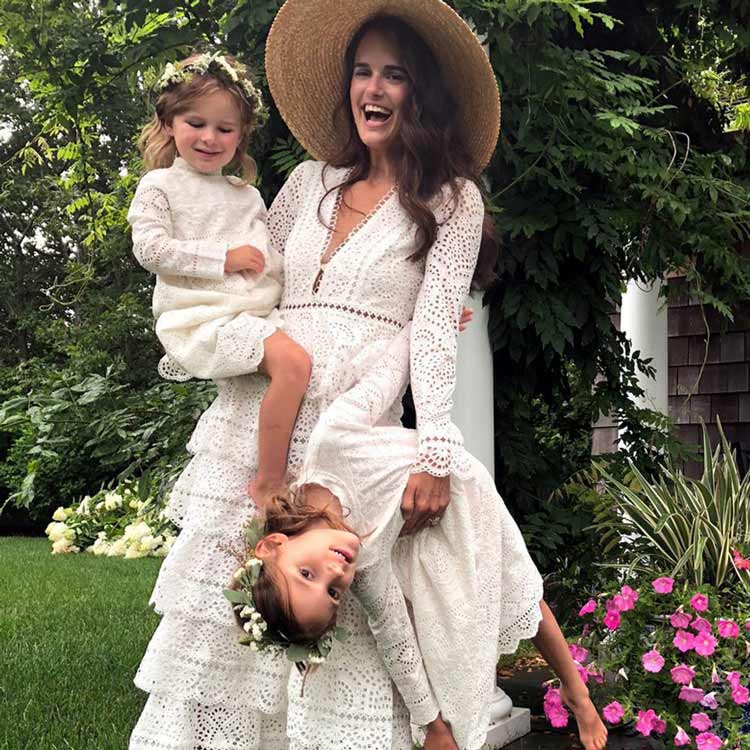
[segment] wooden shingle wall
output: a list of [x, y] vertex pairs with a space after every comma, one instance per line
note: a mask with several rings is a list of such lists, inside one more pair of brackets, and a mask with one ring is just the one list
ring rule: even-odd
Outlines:
[[[742, 469], [747, 466], [750, 455], [750, 301], [735, 311], [735, 321], [730, 324], [711, 308], [701, 306], [686, 291], [684, 278], [671, 278], [669, 282], [670, 293], [668, 311], [668, 368], [669, 415], [675, 423], [677, 437], [685, 443], [695, 445], [701, 444], [701, 419], [707, 424], [714, 445], [718, 437], [716, 422], [719, 416], [727, 438], [736, 446]], [[614, 450], [617, 442], [617, 427], [609, 417], [602, 417], [594, 427], [592, 452], [596, 455]], [[699, 471], [699, 465], [690, 463], [685, 469], [692, 475]]]

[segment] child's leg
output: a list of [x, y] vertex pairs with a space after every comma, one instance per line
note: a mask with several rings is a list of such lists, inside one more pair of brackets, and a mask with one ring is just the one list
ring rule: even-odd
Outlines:
[[590, 699], [588, 689], [581, 679], [562, 632], [552, 612], [545, 601], [541, 601], [540, 606], [543, 618], [536, 636], [531, 640], [556, 674], [562, 683], [561, 694], [564, 703], [572, 710], [578, 725], [580, 739], [586, 750], [602, 750], [606, 745], [607, 731]]
[[304, 349], [281, 331], [277, 331], [264, 341], [264, 356], [259, 369], [270, 377], [271, 382], [261, 403], [259, 414], [258, 445], [258, 472], [251, 486], [251, 493], [256, 501], [262, 501], [262, 497], [281, 489], [285, 483], [289, 446], [297, 415], [308, 384], [311, 372], [311, 361]]

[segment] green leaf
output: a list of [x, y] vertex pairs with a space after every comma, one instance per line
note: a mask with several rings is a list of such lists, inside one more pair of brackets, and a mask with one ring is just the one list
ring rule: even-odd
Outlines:
[[224, 597], [233, 604], [237, 604], [252, 605], [252, 599], [246, 592], [227, 588], [223, 590]]

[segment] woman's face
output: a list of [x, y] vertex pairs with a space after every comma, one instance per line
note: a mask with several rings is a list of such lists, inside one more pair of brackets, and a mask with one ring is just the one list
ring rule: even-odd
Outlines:
[[373, 29], [365, 35], [359, 44], [355, 53], [353, 73], [350, 85], [350, 95], [353, 118], [360, 140], [372, 151], [387, 156], [398, 137], [403, 115], [403, 107], [410, 90], [411, 84], [394, 42], [390, 36]]
[[358, 537], [350, 532], [325, 527], [311, 529], [292, 537], [281, 534], [272, 534], [265, 538], [273, 544], [256, 548], [256, 555], [262, 559], [273, 558], [278, 574], [284, 579], [292, 611], [298, 622], [304, 627], [313, 629], [324, 625], [332, 620], [344, 595], [351, 586], [355, 573], [360, 544]]

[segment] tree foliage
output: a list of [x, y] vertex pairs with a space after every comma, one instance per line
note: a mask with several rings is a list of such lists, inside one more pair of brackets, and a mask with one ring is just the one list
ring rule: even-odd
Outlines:
[[[455, 6], [486, 38], [502, 94], [503, 119], [500, 143], [486, 176], [491, 206], [503, 247], [496, 285], [488, 295], [495, 366], [498, 486], [520, 516], [539, 526], [546, 513], [557, 513], [560, 544], [540, 554], [550, 566], [582, 528], [580, 516], [548, 509], [546, 495], [588, 460], [591, 424], [602, 411], [621, 415], [632, 445], [647, 457], [656, 434], [632, 405], [637, 369], [649, 368], [610, 322], [627, 278], [648, 280], [676, 270], [686, 275], [694, 292], [730, 319], [733, 306], [750, 293], [750, 272], [736, 245], [749, 237], [747, 133], [737, 128], [747, 121], [750, 0], [456, 0]], [[190, 390], [157, 384], [154, 366], [158, 355], [148, 309], [150, 281], [131, 259], [125, 213], [139, 170], [133, 138], [148, 113], [148, 89], [163, 64], [202, 44], [217, 43], [250, 62], [264, 87], [263, 46], [280, 0], [127, 0], [90, 3], [6, 0], [0, 9], [0, 93], [4, 114], [0, 224], [0, 328], [5, 336], [0, 387], [14, 408], [4, 408], [1, 480], [16, 502], [45, 507], [97, 489], [94, 485], [130, 468], [178, 461], [197, 400]], [[303, 152], [274, 112], [251, 146], [260, 166], [259, 188], [269, 201]], [[108, 395], [92, 399], [79, 428], [68, 417], [94, 382], [107, 382]], [[157, 401], [178, 425], [169, 444], [159, 443], [164, 426]], [[94, 456], [91, 439], [115, 447]], [[107, 413], [132, 415], [124, 427]], [[56, 401], [62, 382], [71, 394]]]

